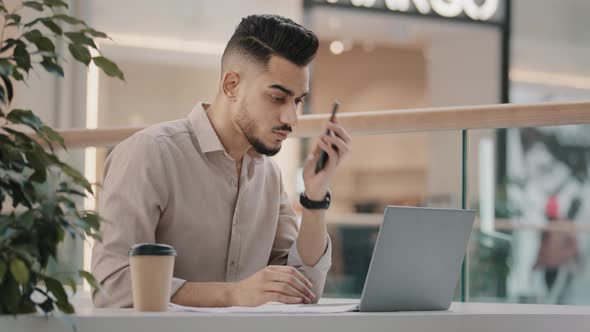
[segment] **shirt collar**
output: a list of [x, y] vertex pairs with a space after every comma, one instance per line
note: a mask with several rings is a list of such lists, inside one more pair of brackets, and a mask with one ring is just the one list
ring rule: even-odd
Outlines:
[[[227, 153], [223, 145], [214, 129], [206, 112], [205, 108], [209, 108], [210, 104], [198, 102], [191, 112], [188, 117], [190, 123], [193, 129], [194, 134], [203, 153], [221, 151], [227, 154]], [[247, 153], [254, 163], [258, 164], [263, 161], [263, 156], [255, 151], [253, 148], [250, 148]]]

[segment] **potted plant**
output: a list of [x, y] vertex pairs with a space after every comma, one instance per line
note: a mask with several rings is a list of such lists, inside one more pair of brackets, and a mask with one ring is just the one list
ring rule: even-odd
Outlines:
[[[38, 68], [61, 77], [65, 74], [59, 63], [64, 59], [57, 53], [54, 41], [61, 40], [67, 43], [71, 57], [87, 66], [92, 62], [106, 74], [124, 80], [123, 74], [113, 62], [101, 55], [92, 56], [88, 48], [94, 48], [100, 54], [93, 38], [108, 38], [106, 34], [90, 27], [82, 20], [63, 14], [68, 5], [62, 0], [23, 1], [15, 8], [9, 8], [0, 0], [0, 91], [0, 314], [34, 313], [38, 308], [47, 313], [57, 308], [66, 314], [75, 311], [69, 300], [64, 286], [68, 285], [75, 293], [76, 285], [74, 278], [85, 278], [93, 288], [97, 284], [89, 272], [80, 270], [67, 277], [48, 275], [47, 266], [50, 259], [55, 259], [58, 246], [66, 236], [81, 238], [88, 236], [98, 239], [101, 219], [95, 212], [80, 210], [75, 200], [93, 194], [91, 185], [77, 170], [60, 160], [54, 149], [65, 147], [63, 138], [55, 131], [43, 123], [31, 110], [11, 109], [11, 102], [14, 94], [13, 81], [27, 81], [28, 74]], [[28, 22], [21, 21], [23, 11], [32, 11], [36, 18]]]

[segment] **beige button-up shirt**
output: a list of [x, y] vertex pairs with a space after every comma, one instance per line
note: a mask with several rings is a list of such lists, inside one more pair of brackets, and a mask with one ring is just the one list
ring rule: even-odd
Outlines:
[[239, 180], [236, 171], [236, 163], [226, 152], [211, 124], [203, 106], [200, 102], [189, 115], [188, 118], [154, 125], [134, 135], [118, 145], [106, 161], [102, 193], [99, 200], [99, 212], [106, 221], [101, 227], [103, 240], [95, 243], [92, 253], [92, 272], [104, 290], [93, 293], [93, 301], [97, 307], [132, 307], [131, 282], [128, 255], [129, 248], [136, 243], [163, 243], [171, 245], [177, 250], [171, 296], [187, 281], [200, 282], [235, 282], [248, 277], [268, 265], [290, 265], [299, 269], [313, 284], [313, 290], [318, 300], [322, 292], [327, 272], [331, 265], [331, 245], [329, 240], [325, 253], [315, 266], [303, 265], [296, 247], [299, 224], [285, 191], [279, 167], [272, 159], [250, 150], [244, 157]]

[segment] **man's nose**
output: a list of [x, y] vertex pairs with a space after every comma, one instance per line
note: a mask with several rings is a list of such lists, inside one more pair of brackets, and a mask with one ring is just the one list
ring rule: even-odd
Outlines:
[[292, 127], [296, 125], [297, 123], [297, 107], [295, 103], [293, 103], [286, 107], [281, 111], [281, 115], [280, 119], [281, 123], [286, 124]]

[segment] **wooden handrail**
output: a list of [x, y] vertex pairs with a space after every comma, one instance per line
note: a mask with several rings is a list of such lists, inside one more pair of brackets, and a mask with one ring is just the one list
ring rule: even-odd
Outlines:
[[[387, 134], [408, 132], [445, 131], [467, 129], [485, 129], [552, 126], [578, 124], [590, 124], [590, 101], [578, 102], [545, 103], [533, 104], [501, 104], [477, 106], [444, 107], [358, 112], [347, 112], [339, 114], [339, 120], [352, 135], [364, 135]], [[69, 148], [98, 147], [113, 145], [127, 138], [145, 127], [127, 127], [123, 128], [77, 129], [66, 129], [58, 131], [64, 138]], [[293, 137], [312, 137], [321, 133], [329, 114], [301, 115], [298, 124], [294, 129]]]

